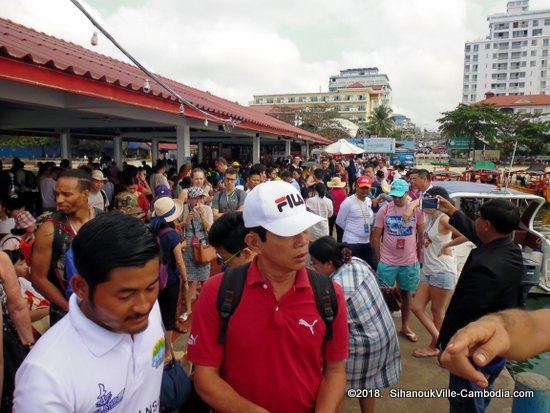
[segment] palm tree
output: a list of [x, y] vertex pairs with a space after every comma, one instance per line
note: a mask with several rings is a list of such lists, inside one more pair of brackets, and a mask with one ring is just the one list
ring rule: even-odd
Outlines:
[[372, 133], [382, 137], [386, 136], [390, 136], [395, 126], [395, 122], [391, 116], [392, 112], [392, 109], [384, 105], [380, 105], [375, 108], [369, 118], [368, 125], [367, 123], [368, 128]]

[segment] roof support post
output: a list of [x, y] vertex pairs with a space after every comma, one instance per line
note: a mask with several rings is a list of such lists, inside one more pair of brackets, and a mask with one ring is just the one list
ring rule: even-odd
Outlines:
[[119, 135], [115, 135], [113, 138], [113, 157], [116, 164], [119, 168], [122, 168], [122, 163], [123, 159], [122, 152], [122, 137]]
[[159, 153], [158, 149], [159, 139], [157, 138], [153, 138], [151, 142], [151, 148], [152, 162], [152, 166], [154, 167], [156, 163], [156, 162], [159, 158]]
[[285, 141], [285, 157], [289, 157], [291, 154], [291, 141], [292, 140], [288, 139], [286, 140]]
[[63, 159], [67, 159], [72, 160], [71, 147], [70, 131], [67, 129], [63, 129], [61, 132], [60, 136], [61, 152], [61, 158]]
[[305, 146], [305, 154], [304, 154], [307, 159], [308, 157], [309, 159], [310, 153], [309, 141], [306, 141]]
[[198, 149], [197, 160], [198, 164], [201, 164], [203, 160], [204, 152], [203, 154], [204, 148], [204, 144], [203, 142], [199, 142], [198, 145]]
[[176, 128], [177, 157], [177, 163], [179, 167], [185, 163], [190, 159], [190, 127], [187, 125], [177, 125]]
[[252, 160], [253, 164], [259, 163], [260, 161], [260, 138], [259, 134], [255, 134], [257, 135], [252, 138], [253, 147], [252, 150]]

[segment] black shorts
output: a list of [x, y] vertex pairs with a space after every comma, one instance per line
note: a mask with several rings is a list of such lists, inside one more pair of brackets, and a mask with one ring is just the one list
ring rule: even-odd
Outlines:
[[177, 311], [178, 299], [180, 288], [180, 281], [179, 279], [175, 281], [169, 281], [167, 285], [159, 293], [158, 300], [162, 318], [164, 325], [166, 330], [171, 331], [176, 327], [176, 317]]

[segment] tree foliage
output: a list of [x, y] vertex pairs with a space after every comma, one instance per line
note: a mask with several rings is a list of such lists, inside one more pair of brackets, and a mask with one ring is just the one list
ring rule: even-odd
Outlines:
[[459, 104], [456, 109], [442, 113], [442, 117], [436, 121], [440, 123], [439, 130], [442, 135], [448, 137], [468, 137], [478, 139], [493, 145], [505, 153], [510, 153], [515, 143], [525, 145], [527, 154], [532, 155], [544, 153], [546, 144], [550, 142], [550, 122], [538, 120], [529, 115], [505, 112], [490, 104], [481, 104], [471, 105]]
[[53, 137], [40, 137], [18, 136], [2, 136], [2, 139], [0, 139], [0, 147], [21, 147], [54, 146], [59, 145], [59, 138]]
[[335, 121], [339, 114], [328, 105], [305, 106], [300, 108], [282, 105], [275, 105], [272, 110], [268, 114], [273, 117], [285, 122], [301, 128], [310, 132], [315, 133], [335, 141], [349, 136], [348, 132], [344, 129]]
[[392, 109], [384, 105], [380, 105], [375, 108], [372, 112], [367, 123], [367, 127], [370, 131], [372, 133], [379, 136], [391, 136], [395, 128], [395, 123], [392, 117]]

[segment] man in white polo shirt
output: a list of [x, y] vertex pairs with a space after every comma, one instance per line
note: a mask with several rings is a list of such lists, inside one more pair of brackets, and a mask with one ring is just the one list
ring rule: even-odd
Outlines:
[[373, 219], [372, 202], [368, 196], [371, 190], [373, 183], [371, 176], [360, 176], [356, 182], [356, 190], [355, 194], [351, 195], [342, 202], [336, 220], [336, 224], [344, 230], [343, 238], [342, 240], [350, 246], [353, 255], [366, 261], [370, 266], [374, 268], [373, 256], [370, 241], [371, 227]]
[[74, 293], [69, 299], [69, 313], [45, 334], [26, 358], [16, 375], [15, 410], [19, 413], [123, 413], [158, 412], [161, 381], [164, 363], [165, 341], [157, 299], [159, 288], [158, 246], [151, 232], [137, 219], [121, 214], [103, 214], [85, 224], [79, 231], [72, 244], [78, 273], [70, 279]]

